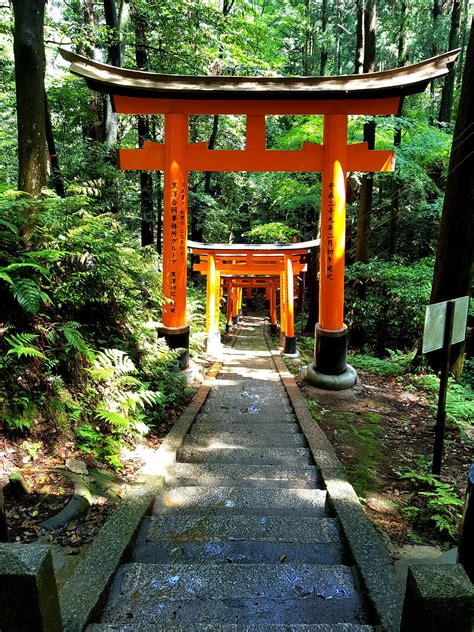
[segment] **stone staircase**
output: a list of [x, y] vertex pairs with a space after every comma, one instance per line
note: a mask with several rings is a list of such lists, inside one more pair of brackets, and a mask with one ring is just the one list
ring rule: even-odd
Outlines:
[[115, 577], [101, 623], [89, 629], [133, 631], [164, 630], [249, 631], [280, 630], [324, 632], [365, 632], [374, 629], [356, 574], [341, 538], [337, 522], [331, 515], [324, 490], [320, 488], [318, 472], [289, 402], [285, 389], [274, 369], [262, 335], [262, 320], [248, 318], [234, 347], [226, 353], [225, 365], [178, 453], [174, 474], [156, 500], [152, 515], [143, 524], [133, 552], [132, 562], [121, 567]]

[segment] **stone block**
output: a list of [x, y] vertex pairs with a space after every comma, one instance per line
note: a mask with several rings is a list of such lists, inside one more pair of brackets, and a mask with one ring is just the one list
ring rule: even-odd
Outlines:
[[0, 631], [5, 632], [62, 632], [62, 627], [58, 596], [50, 548], [44, 545], [30, 544], [7, 544], [0, 544]]
[[407, 584], [402, 615], [401, 632], [411, 632], [415, 630], [422, 630], [426, 632], [445, 632], [449, 630], [460, 632], [472, 632], [474, 620], [474, 588], [461, 565], [449, 565], [430, 566], [422, 565], [411, 565], [408, 571]]

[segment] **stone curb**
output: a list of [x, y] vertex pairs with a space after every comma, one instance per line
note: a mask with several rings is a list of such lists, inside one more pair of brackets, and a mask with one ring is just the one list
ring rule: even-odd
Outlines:
[[157, 492], [164, 486], [164, 482], [176, 460], [176, 452], [180, 447], [188, 430], [206, 399], [211, 389], [209, 382], [215, 379], [223, 363], [214, 362], [204, 381], [176, 423], [164, 439], [156, 453], [153, 464], [145, 467], [135, 484], [120, 504], [107, 520], [92, 543], [86, 555], [76, 568], [74, 573], [58, 592], [64, 632], [82, 632], [86, 626], [100, 611], [106, 598], [109, 586], [118, 567], [124, 558], [145, 514], [149, 509]]
[[279, 374], [286, 389], [298, 421], [305, 435], [316, 464], [319, 469], [327, 491], [330, 503], [340, 524], [343, 534], [366, 589], [368, 598], [374, 610], [379, 623], [378, 629], [384, 632], [399, 632], [403, 597], [403, 591], [396, 579], [389, 556], [376, 531], [365, 516], [355, 491], [348, 481], [341, 464], [332, 445], [309, 411], [305, 400], [294, 379], [281, 358], [279, 352], [273, 350], [266, 334], [264, 334], [276, 369]]

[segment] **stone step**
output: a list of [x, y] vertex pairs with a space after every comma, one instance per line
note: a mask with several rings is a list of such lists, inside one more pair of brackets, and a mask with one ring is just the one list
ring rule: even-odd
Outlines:
[[193, 620], [202, 623], [268, 624], [319, 623], [364, 623], [364, 613], [360, 597], [356, 589], [351, 567], [342, 566], [271, 564], [127, 564], [121, 568], [115, 577], [103, 619], [105, 623], [132, 623], [136, 626], [144, 624], [157, 626], [166, 623], [188, 623]]
[[145, 527], [142, 541], [161, 541], [165, 540], [175, 543], [190, 541], [211, 541], [215, 542], [236, 541], [263, 541], [289, 543], [301, 543], [311, 546], [340, 544], [341, 538], [335, 519], [309, 516], [242, 515], [229, 513], [206, 513], [178, 510], [166, 512], [160, 515], [151, 516]]
[[211, 435], [207, 433], [201, 433], [198, 429], [194, 429], [186, 439], [184, 443], [187, 446], [198, 445], [211, 448], [215, 446], [221, 448], [234, 446], [239, 447], [305, 447], [307, 444], [303, 434], [289, 433], [280, 433], [265, 431], [259, 431], [259, 429], [254, 428], [248, 431], [238, 434], [234, 432], [225, 432], [215, 433]]
[[268, 404], [276, 401], [280, 401], [286, 404], [289, 404], [288, 396], [284, 387], [276, 383], [272, 383], [263, 388], [256, 388], [250, 384], [245, 388], [242, 383], [234, 387], [229, 386], [228, 388], [217, 393], [213, 392], [207, 398], [206, 403], [217, 401], [226, 404], [229, 402], [254, 401], [260, 404]]
[[317, 545], [304, 543], [273, 542], [261, 541], [232, 541], [222, 542], [218, 541], [196, 542], [192, 541], [180, 542], [161, 541], [159, 542], [146, 542], [138, 546], [135, 550], [132, 558], [132, 562], [162, 564], [187, 564], [191, 563], [202, 564], [256, 564], [267, 563], [338, 565], [344, 562], [341, 543]]
[[276, 422], [271, 424], [265, 423], [258, 423], [257, 419], [230, 422], [224, 417], [214, 420], [206, 416], [204, 419], [198, 416], [191, 429], [191, 433], [198, 430], [203, 433], [210, 434], [223, 431], [237, 434], [242, 432], [255, 433], [265, 433], [269, 434], [274, 433], [301, 433], [301, 427], [292, 419], [282, 422]]
[[174, 469], [174, 476], [177, 480], [177, 484], [181, 486], [195, 485], [242, 486], [253, 486], [258, 485], [272, 487], [307, 487], [314, 488], [320, 486], [317, 467], [308, 465], [298, 467], [282, 465], [259, 465], [237, 464], [205, 463], [176, 463]]
[[227, 405], [218, 398], [214, 400], [210, 400], [205, 403], [201, 409], [201, 414], [213, 414], [220, 415], [230, 413], [244, 415], [248, 417], [253, 416], [272, 416], [274, 418], [282, 414], [291, 414], [294, 412], [289, 402], [278, 401], [270, 403], [260, 404], [247, 403], [243, 400], [239, 402], [234, 401], [230, 401]]
[[284, 423], [291, 424], [297, 423], [295, 413], [286, 413], [282, 411], [277, 411], [272, 413], [246, 414], [235, 410], [233, 411], [200, 412], [196, 420], [203, 421], [223, 422], [230, 425], [236, 423], [246, 423], [250, 425], [271, 425]]
[[[165, 624], [159, 627], [160, 632], [373, 632], [374, 628], [368, 625], [344, 623], [334, 624], [294, 624], [290, 625], [268, 624], [252, 625], [224, 624], [201, 624], [200, 623], [187, 625]], [[102, 624], [93, 624], [88, 627], [86, 632], [157, 632], [157, 627], [145, 623], [141, 625], [131, 624], [114, 625]]]
[[291, 489], [226, 487], [191, 486], [187, 487], [177, 487], [166, 491], [158, 496], [154, 506], [154, 514], [167, 509], [173, 509], [215, 511], [253, 515], [269, 514], [274, 515], [301, 515], [316, 516], [320, 518], [327, 517], [326, 504], [326, 492], [322, 490], [297, 488]]
[[211, 448], [184, 445], [177, 451], [177, 461], [183, 462], [206, 463], [226, 463], [267, 464], [308, 465], [312, 465], [312, 458], [309, 448], [294, 447], [290, 448], [272, 447], [268, 448], [264, 447], [253, 447], [237, 448], [233, 447]]

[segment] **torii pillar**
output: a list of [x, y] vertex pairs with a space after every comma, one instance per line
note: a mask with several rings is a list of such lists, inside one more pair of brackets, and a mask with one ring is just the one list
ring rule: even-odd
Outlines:
[[353, 386], [358, 378], [356, 372], [347, 362], [347, 326], [344, 322], [344, 280], [345, 258], [346, 194], [347, 152], [347, 114], [326, 114], [324, 118], [323, 144], [324, 148], [324, 158], [322, 175], [321, 222], [320, 274], [319, 293], [319, 320], [315, 328], [314, 364], [304, 368], [302, 373], [307, 380], [319, 387], [340, 390]]
[[165, 337], [170, 349], [183, 349], [180, 359], [180, 366], [183, 370], [189, 366], [189, 325], [186, 321], [187, 261], [188, 172], [187, 163], [188, 129], [188, 115], [171, 113], [165, 115], [164, 172], [164, 196], [163, 219], [163, 273], [162, 290], [163, 294], [162, 323], [158, 331], [160, 336]]

